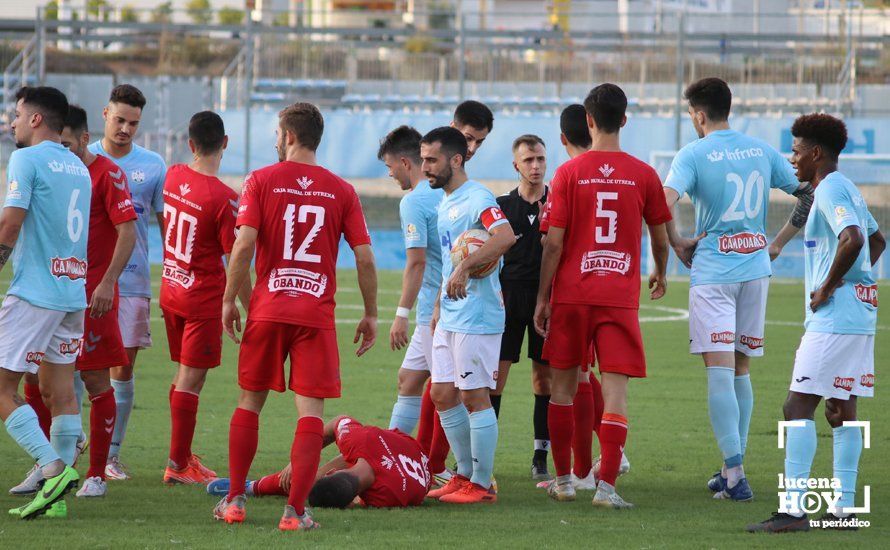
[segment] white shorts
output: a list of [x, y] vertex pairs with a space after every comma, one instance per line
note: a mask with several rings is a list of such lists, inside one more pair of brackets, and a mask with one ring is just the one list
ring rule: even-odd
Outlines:
[[429, 325], [423, 325], [417, 324], [412, 336], [401, 366], [402, 369], [417, 371], [430, 371], [432, 363], [433, 336]]
[[689, 314], [690, 352], [697, 355], [706, 352], [730, 352], [737, 351], [751, 357], [763, 356], [765, 317], [769, 283], [768, 276], [759, 279], [738, 283], [699, 285], [691, 287], [689, 293]]
[[815, 332], [805, 332], [796, 354], [790, 390], [799, 393], [817, 395], [827, 399], [838, 399], [847, 400], [852, 395], [863, 397], [872, 397], [874, 390], [874, 335], [821, 333]]
[[120, 296], [119, 301], [118, 319], [124, 348], [147, 348], [152, 346], [150, 318], [150, 299], [142, 297]]
[[448, 331], [437, 326], [433, 339], [431, 379], [433, 383], [453, 383], [459, 390], [473, 390], [483, 388], [495, 389], [498, 373], [501, 338], [502, 334], [488, 334], [484, 335], [466, 334]]
[[84, 310], [73, 312], [65, 312], [37, 307], [15, 296], [7, 295], [0, 308], [0, 368], [15, 372], [36, 373], [42, 361], [64, 365], [75, 363], [81, 347], [84, 323]]

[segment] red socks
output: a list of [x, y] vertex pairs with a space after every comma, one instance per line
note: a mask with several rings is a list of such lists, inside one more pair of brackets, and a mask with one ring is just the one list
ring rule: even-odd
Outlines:
[[48, 439], [50, 438], [50, 428], [52, 421], [52, 416], [50, 411], [44, 402], [41, 395], [38, 384], [34, 384], [24, 383], [24, 389], [26, 401], [36, 413], [38, 418], [40, 427]]
[[265, 476], [253, 483], [252, 488], [253, 496], [289, 496], [288, 492], [281, 488], [280, 481], [280, 473], [277, 473]]
[[434, 411], [433, 420], [433, 434], [429, 457], [429, 470], [431, 474], [437, 474], [446, 470], [445, 461], [447, 459], [450, 448], [447, 438], [441, 424], [438, 412]]
[[319, 464], [321, 451], [323, 446], [323, 433], [324, 425], [322, 419], [314, 416], [308, 416], [299, 419], [291, 451], [291, 461], [292, 471], [291, 484], [288, 499], [288, 505], [293, 506], [297, 514], [301, 515], [305, 512], [304, 503], [313, 485]]
[[601, 448], [601, 463], [599, 473], [599, 479], [613, 486], [618, 475], [621, 459], [627, 436], [627, 419], [621, 415], [609, 413], [604, 413], [599, 434]]
[[229, 463], [230, 489], [227, 497], [229, 501], [236, 496], [244, 494], [246, 479], [258, 446], [258, 435], [259, 417], [257, 413], [241, 408], [236, 408], [230, 421], [229, 444]]
[[171, 438], [169, 459], [180, 469], [185, 468], [191, 456], [191, 444], [193, 439], [196, 423], [196, 418], [199, 405], [199, 396], [190, 392], [174, 391], [171, 395], [170, 405], [171, 415]]
[[105, 469], [116, 418], [116, 406], [113, 387], [96, 396], [90, 396], [91, 405], [90, 420], [90, 463], [87, 477], [99, 477], [105, 480]]
[[573, 404], [561, 405], [550, 401], [548, 409], [548, 426], [551, 443], [551, 453], [557, 477], [571, 474], [572, 450], [572, 443], [574, 428]]
[[593, 394], [593, 428], [594, 432], [599, 433], [604, 410], [604, 400], [602, 392], [602, 386], [591, 369], [589, 379]]
[[417, 440], [420, 445], [422, 450], [428, 457], [431, 453], [431, 448], [433, 436], [433, 430], [435, 419], [435, 408], [430, 396], [431, 386], [431, 381], [427, 385], [422, 397], [420, 416], [417, 431]]
[[176, 390], [176, 386], [175, 384], [171, 384], [168, 394], [168, 400], [171, 404], [172, 403], [173, 395]]
[[592, 467], [592, 444], [594, 428], [594, 397], [591, 384], [579, 383], [573, 404], [574, 430], [572, 438], [572, 453], [574, 460], [573, 471], [578, 478], [583, 478], [588, 475]]

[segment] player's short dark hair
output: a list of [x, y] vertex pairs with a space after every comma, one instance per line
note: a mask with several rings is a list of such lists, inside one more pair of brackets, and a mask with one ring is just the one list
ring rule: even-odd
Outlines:
[[421, 144], [431, 145], [435, 143], [439, 143], [442, 150], [449, 159], [455, 155], [460, 155], [465, 163], [467, 157], [468, 147], [465, 136], [458, 130], [452, 127], [445, 126], [434, 129], [427, 133], [421, 140]]
[[542, 138], [536, 135], [532, 134], [525, 134], [520, 136], [515, 139], [512, 145], [512, 150], [514, 153], [518, 150], [520, 146], [525, 145], [529, 146], [531, 148], [540, 145], [546, 148], [546, 146]]
[[478, 101], [472, 100], [468, 100], [459, 104], [454, 112], [453, 121], [458, 125], [468, 125], [478, 130], [486, 130], [490, 132], [493, 128], [494, 117], [491, 110], [484, 104]]
[[812, 144], [820, 145], [831, 157], [836, 158], [846, 146], [847, 140], [847, 129], [845, 123], [840, 119], [825, 113], [813, 113], [798, 117], [794, 122], [791, 128], [791, 135]]
[[716, 122], [724, 121], [728, 119], [731, 110], [732, 94], [728, 85], [724, 80], [714, 77], [708, 77], [699, 80], [689, 85], [684, 92], [684, 97], [693, 108], [704, 111], [709, 119]]
[[140, 90], [131, 84], [120, 84], [112, 89], [109, 100], [112, 103], [122, 103], [142, 110], [146, 104], [146, 98]]
[[87, 131], [88, 131], [88, 120], [86, 111], [82, 107], [73, 104], [69, 104], [67, 115], [64, 122], [64, 127], [68, 128], [75, 134], [79, 135]]
[[403, 125], [389, 132], [381, 141], [377, 156], [379, 160], [383, 160], [384, 155], [390, 155], [401, 158], [402, 157], [407, 158], [415, 164], [419, 165], [421, 161], [420, 156], [420, 143], [422, 138], [420, 133], [415, 128], [405, 125]]
[[282, 109], [279, 113], [279, 125], [283, 130], [292, 132], [301, 146], [312, 151], [316, 151], [320, 143], [324, 129], [324, 120], [318, 108], [313, 104], [305, 102], [299, 102]]
[[584, 106], [579, 104], [572, 104], [567, 107], [561, 112], [560, 119], [560, 131], [571, 145], [584, 149], [588, 149], [592, 146], [592, 141], [586, 119], [586, 110]]
[[619, 86], [609, 83], [604, 83], [592, 89], [584, 101], [585, 110], [593, 119], [599, 129], [606, 133], [617, 133], [620, 129], [627, 109], [627, 98], [624, 92]]
[[65, 118], [67, 117], [69, 106], [67, 98], [60, 90], [52, 87], [43, 86], [31, 87], [26, 86], [19, 89], [16, 94], [16, 102], [21, 101], [25, 104], [29, 105], [43, 116], [43, 120], [47, 127], [59, 133], [63, 131]]
[[214, 153], [218, 151], [222, 148], [225, 138], [225, 130], [223, 120], [217, 113], [210, 111], [202, 111], [193, 115], [190, 120], [188, 129], [189, 137], [194, 143], [198, 153], [205, 155]]
[[325, 508], [346, 508], [359, 493], [359, 481], [357, 477], [349, 472], [341, 471], [321, 478], [315, 482], [308, 496], [309, 506]]

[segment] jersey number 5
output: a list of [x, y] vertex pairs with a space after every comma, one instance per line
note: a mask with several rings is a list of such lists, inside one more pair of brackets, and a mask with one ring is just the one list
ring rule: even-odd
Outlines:
[[177, 259], [186, 263], [190, 263], [192, 255], [194, 242], [198, 223], [197, 218], [186, 212], [179, 211], [170, 204], [164, 204], [164, 210], [165, 224], [166, 228], [164, 241], [165, 250]]
[[597, 192], [596, 197], [596, 212], [597, 222], [601, 218], [605, 218], [606, 222], [606, 228], [597, 225], [595, 231], [595, 240], [597, 243], [608, 244], [615, 243], [617, 230], [617, 220], [618, 214], [615, 210], [610, 210], [604, 207], [604, 202], [609, 201], [618, 200], [618, 192]]
[[[284, 260], [290, 260], [314, 263], [321, 263], [321, 255], [308, 253], [308, 249], [319, 233], [324, 224], [325, 218], [325, 208], [315, 205], [301, 205], [297, 211], [297, 205], [289, 204], [284, 214], [285, 228], [283, 255]], [[313, 224], [295, 252], [293, 246], [295, 223], [307, 223], [310, 213], [313, 218]]]

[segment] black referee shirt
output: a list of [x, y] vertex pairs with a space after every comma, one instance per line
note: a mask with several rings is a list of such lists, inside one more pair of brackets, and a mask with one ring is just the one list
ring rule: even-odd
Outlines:
[[516, 237], [516, 243], [507, 252], [504, 256], [504, 263], [500, 276], [501, 283], [509, 287], [513, 283], [526, 283], [536, 291], [540, 275], [542, 252], [541, 235], [539, 229], [539, 218], [547, 198], [548, 189], [545, 184], [544, 194], [539, 202], [529, 203], [519, 195], [518, 187], [507, 194], [497, 197], [496, 201], [510, 223]]

